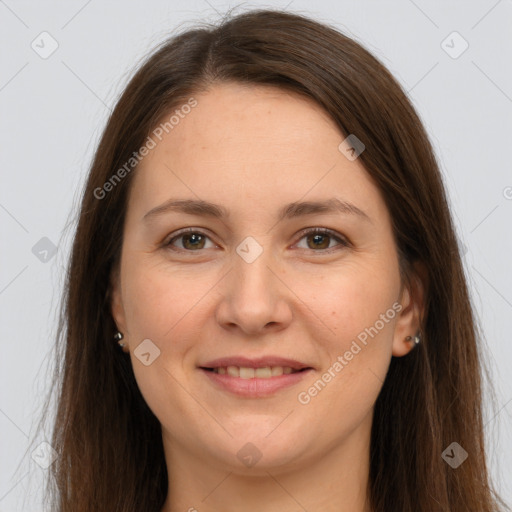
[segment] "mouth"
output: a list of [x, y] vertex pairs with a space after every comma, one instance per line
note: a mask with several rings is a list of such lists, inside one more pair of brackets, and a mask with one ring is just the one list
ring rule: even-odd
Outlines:
[[313, 367], [289, 359], [269, 357], [252, 360], [238, 357], [236, 358], [224, 358], [206, 363], [198, 368], [206, 377], [211, 385], [217, 390], [231, 393], [246, 398], [261, 398], [274, 395], [279, 391], [297, 384], [307, 375], [314, 371]]
[[229, 365], [231, 366], [207, 367], [199, 367], [203, 370], [220, 375], [226, 375], [237, 378], [246, 379], [270, 379], [270, 378], [302, 372], [311, 369], [310, 367], [306, 367], [299, 369], [295, 369], [289, 366], [280, 366], [248, 367]]

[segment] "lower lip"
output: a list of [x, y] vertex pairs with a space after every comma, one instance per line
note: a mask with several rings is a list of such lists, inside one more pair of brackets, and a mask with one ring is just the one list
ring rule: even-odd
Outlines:
[[265, 397], [270, 396], [280, 390], [294, 385], [300, 382], [305, 376], [310, 374], [313, 370], [309, 369], [298, 372], [267, 378], [261, 378], [243, 379], [239, 377], [234, 377], [227, 374], [220, 374], [199, 368], [210, 380], [215, 385], [221, 389], [228, 391], [236, 395], [251, 398]]

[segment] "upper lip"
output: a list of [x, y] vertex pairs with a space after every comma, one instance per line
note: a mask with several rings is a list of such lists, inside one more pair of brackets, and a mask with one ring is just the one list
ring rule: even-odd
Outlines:
[[279, 366], [282, 367], [289, 367], [295, 370], [300, 370], [306, 368], [312, 368], [308, 365], [291, 359], [275, 356], [268, 356], [257, 358], [250, 358], [239, 356], [234, 356], [232, 357], [224, 357], [209, 361], [199, 366], [203, 368], [215, 368], [232, 366], [252, 368], [273, 367]]

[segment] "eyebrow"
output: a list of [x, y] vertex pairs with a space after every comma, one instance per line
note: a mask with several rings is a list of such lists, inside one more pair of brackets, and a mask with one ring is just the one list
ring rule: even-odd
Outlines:
[[[277, 217], [279, 221], [315, 214], [330, 213], [339, 213], [353, 215], [357, 216], [366, 221], [372, 222], [370, 218], [367, 214], [352, 203], [336, 198], [332, 198], [322, 201], [315, 201], [295, 202], [287, 204], [278, 211]], [[230, 212], [222, 206], [202, 200], [182, 199], [169, 199], [169, 200], [147, 212], [143, 217], [143, 221], [148, 221], [169, 212], [179, 212], [192, 215], [203, 216], [222, 219], [223, 218], [229, 218]]]

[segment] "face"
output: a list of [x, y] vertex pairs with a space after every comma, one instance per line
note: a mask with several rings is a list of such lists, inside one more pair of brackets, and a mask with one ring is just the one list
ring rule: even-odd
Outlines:
[[[337, 148], [345, 138], [327, 114], [314, 102], [272, 87], [221, 84], [195, 97], [198, 104], [170, 130], [142, 161], [135, 173], [127, 210], [119, 275], [113, 279], [112, 311], [118, 328], [124, 335], [137, 383], [148, 405], [161, 422], [166, 450], [181, 458], [191, 457], [235, 472], [249, 471], [250, 461], [258, 459], [251, 471], [301, 466], [359, 439], [368, 441], [374, 404], [385, 378], [392, 355], [403, 356], [412, 348], [403, 338], [417, 331], [417, 309], [407, 289], [402, 286], [389, 214], [379, 190], [358, 158], [350, 160]], [[201, 201], [218, 205], [213, 211], [207, 209], [170, 207], [168, 201]], [[322, 209], [312, 204], [299, 206], [304, 202], [331, 205]]]

